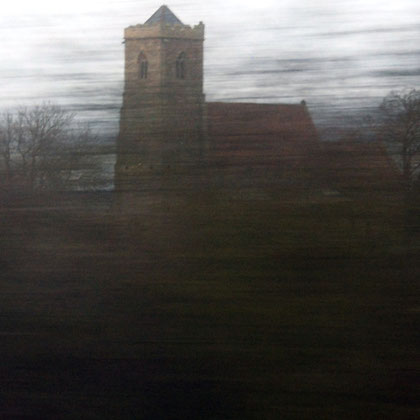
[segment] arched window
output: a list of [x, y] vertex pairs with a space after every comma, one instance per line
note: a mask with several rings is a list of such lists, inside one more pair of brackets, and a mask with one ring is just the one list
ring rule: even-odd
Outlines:
[[142, 52], [141, 52], [138, 58], [139, 72], [139, 78], [142, 79], [147, 79], [148, 75], [148, 62], [146, 57], [144, 53]]
[[176, 78], [179, 79], [185, 79], [186, 70], [185, 59], [185, 54], [183, 51], [178, 57], [176, 61]]

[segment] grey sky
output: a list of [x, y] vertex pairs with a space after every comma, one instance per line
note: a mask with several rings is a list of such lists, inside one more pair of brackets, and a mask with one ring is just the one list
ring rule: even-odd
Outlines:
[[[202, 20], [206, 25], [205, 58], [205, 89], [208, 100], [224, 100], [270, 102], [299, 102], [302, 98], [307, 101], [317, 122], [331, 121], [338, 116], [376, 105], [387, 92], [393, 89], [420, 87], [420, 2], [416, 0], [381, 1], [375, 0], [261, 0], [257, 1], [223, 0], [175, 0], [169, 7], [186, 24], [195, 24]], [[79, 0], [55, 2], [50, 0], [15, 0], [8, 5], [2, 5], [0, 17], [0, 77], [2, 88], [0, 107], [49, 100], [71, 106], [84, 118], [116, 131], [123, 84], [123, 28], [144, 21], [162, 4], [151, 0]]]

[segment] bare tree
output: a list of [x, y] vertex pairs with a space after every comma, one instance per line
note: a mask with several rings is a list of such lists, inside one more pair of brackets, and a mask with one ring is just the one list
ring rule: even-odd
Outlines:
[[65, 188], [70, 178], [72, 170], [74, 170], [81, 158], [83, 149], [92, 138], [92, 134], [88, 128], [76, 128], [74, 124], [74, 114], [70, 113], [59, 106], [47, 103], [30, 108], [22, 107], [13, 112], [8, 111], [0, 116], [0, 155], [1, 161], [0, 169], [3, 173], [4, 185], [9, 186], [19, 186], [31, 190], [54, 189]]
[[377, 128], [378, 133], [381, 137], [388, 145], [390, 152], [396, 154], [396, 160], [401, 170], [404, 184], [408, 190], [412, 187], [413, 183], [418, 175], [418, 171], [420, 167], [420, 91], [414, 89], [409, 91], [391, 92], [383, 99], [380, 109], [381, 121]]
[[3, 173], [4, 171], [5, 183], [7, 184], [11, 181], [12, 168], [12, 151], [14, 147], [15, 131], [15, 124], [14, 117], [8, 111], [1, 116], [0, 125], [0, 155], [2, 159], [4, 167]]

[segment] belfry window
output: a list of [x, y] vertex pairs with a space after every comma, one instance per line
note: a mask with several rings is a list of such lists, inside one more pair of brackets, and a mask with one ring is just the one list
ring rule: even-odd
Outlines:
[[185, 79], [186, 68], [185, 61], [185, 53], [182, 52], [178, 57], [176, 61], [176, 78], [179, 79]]
[[142, 52], [141, 52], [138, 58], [139, 70], [139, 78], [142, 79], [147, 79], [148, 75], [148, 62], [146, 57], [144, 53]]

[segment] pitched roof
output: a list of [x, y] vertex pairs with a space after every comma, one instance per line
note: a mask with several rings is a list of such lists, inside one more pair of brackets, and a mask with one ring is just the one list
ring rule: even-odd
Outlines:
[[174, 25], [176, 24], [181, 25], [183, 24], [166, 5], [162, 5], [145, 23], [145, 24], [149, 24], [162, 23]]
[[[230, 182], [234, 185], [247, 182], [247, 176], [254, 186], [267, 184], [283, 175], [285, 169], [308, 167], [310, 163], [307, 159], [313, 154], [312, 150], [318, 148], [318, 138], [315, 127], [306, 106], [300, 105], [210, 102], [206, 103], [209, 141], [209, 164], [215, 166], [219, 172], [224, 171], [232, 176]], [[251, 176], [246, 172], [249, 168], [253, 168]]]
[[317, 139], [316, 131], [308, 111], [305, 105], [273, 104], [241, 103], [233, 103], [211, 102], [207, 104], [207, 109], [210, 133], [214, 136], [241, 136], [245, 138], [252, 135], [261, 136], [271, 135], [295, 142], [299, 139], [305, 141], [313, 141]]

